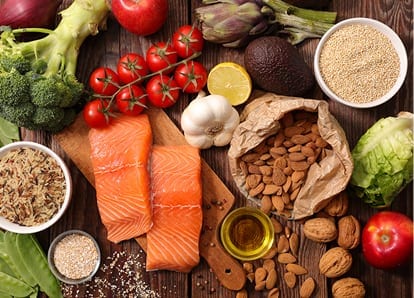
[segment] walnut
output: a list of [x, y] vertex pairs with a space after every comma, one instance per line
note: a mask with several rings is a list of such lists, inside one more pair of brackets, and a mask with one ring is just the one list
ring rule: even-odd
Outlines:
[[349, 204], [348, 200], [348, 196], [346, 192], [347, 191], [342, 191], [329, 201], [328, 205], [323, 209], [326, 213], [332, 216], [341, 216], [345, 215], [348, 209], [348, 204]]
[[325, 252], [322, 256], [319, 262], [319, 266], [320, 272], [329, 278], [335, 278], [341, 276], [350, 270], [352, 263], [352, 255], [346, 250], [340, 247], [334, 247]]
[[313, 219], [306, 220], [303, 226], [303, 231], [306, 237], [314, 241], [326, 243], [335, 240], [337, 237], [337, 229], [335, 223], [331, 220], [327, 218], [311, 218]]
[[364, 285], [359, 279], [351, 277], [347, 277], [338, 280], [333, 283], [332, 288], [332, 293], [334, 298], [361, 298], [365, 297], [365, 289]]
[[338, 235], [337, 242], [339, 246], [345, 249], [354, 249], [359, 245], [360, 241], [361, 229], [359, 221], [352, 215], [348, 215], [339, 219], [338, 224]]

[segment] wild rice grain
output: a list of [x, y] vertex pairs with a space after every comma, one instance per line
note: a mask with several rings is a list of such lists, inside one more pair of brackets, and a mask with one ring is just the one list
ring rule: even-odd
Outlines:
[[400, 69], [399, 56], [390, 41], [384, 34], [372, 27], [367, 25], [348, 25], [333, 33], [327, 40], [321, 51], [319, 64], [322, 76], [327, 85], [336, 95], [348, 101], [356, 103], [364, 103], [373, 101], [382, 97], [390, 90], [395, 83], [398, 77]]

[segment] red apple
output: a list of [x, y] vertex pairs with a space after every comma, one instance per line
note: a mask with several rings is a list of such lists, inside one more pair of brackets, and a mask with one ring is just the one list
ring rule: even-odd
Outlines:
[[411, 260], [413, 252], [413, 220], [401, 213], [393, 211], [381, 211], [372, 216], [364, 227], [362, 233], [362, 251], [366, 261], [374, 267], [382, 269], [391, 269], [405, 264]]
[[144, 36], [152, 34], [158, 31], [166, 21], [168, 13], [168, 0], [112, 0], [111, 8], [112, 12], [119, 24], [127, 30], [138, 35]]

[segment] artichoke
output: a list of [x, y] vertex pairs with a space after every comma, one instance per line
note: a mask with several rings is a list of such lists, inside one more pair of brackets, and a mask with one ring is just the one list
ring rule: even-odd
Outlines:
[[336, 17], [336, 12], [318, 11], [300, 8], [288, 4], [280, 0], [203, 0], [204, 6], [198, 7], [195, 11], [197, 20], [201, 23], [201, 28], [204, 39], [214, 43], [221, 44], [226, 47], [240, 47], [244, 46], [252, 39], [261, 35], [269, 34], [276, 31], [280, 35], [287, 36], [288, 40], [293, 44], [297, 44], [307, 38], [321, 37], [335, 23]]

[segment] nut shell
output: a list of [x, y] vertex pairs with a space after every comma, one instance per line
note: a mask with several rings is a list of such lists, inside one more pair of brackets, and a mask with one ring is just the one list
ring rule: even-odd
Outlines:
[[365, 289], [364, 285], [359, 279], [351, 277], [347, 277], [338, 280], [333, 283], [332, 288], [332, 294], [334, 298], [361, 298], [365, 297]]
[[345, 249], [354, 249], [359, 245], [360, 241], [361, 229], [359, 221], [352, 215], [347, 216], [343, 217], [338, 221], [338, 235], [337, 242], [339, 246]]
[[337, 229], [335, 223], [331, 220], [327, 218], [313, 218], [306, 221], [303, 226], [303, 231], [306, 237], [314, 241], [326, 243], [335, 240], [337, 237]]
[[320, 259], [319, 264], [320, 273], [324, 275], [329, 278], [335, 278], [341, 276], [350, 270], [352, 263], [352, 255], [346, 250], [340, 247], [334, 247], [325, 252]]

